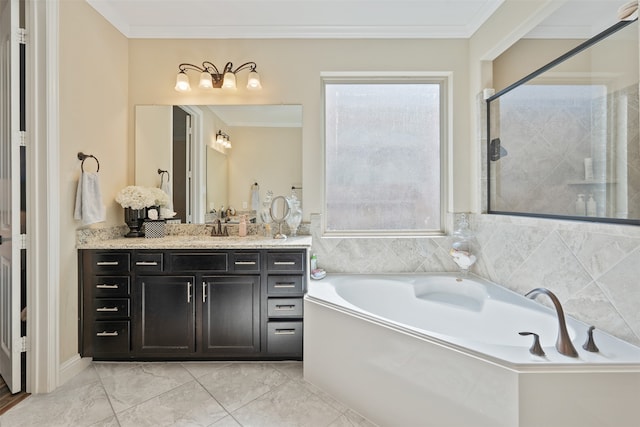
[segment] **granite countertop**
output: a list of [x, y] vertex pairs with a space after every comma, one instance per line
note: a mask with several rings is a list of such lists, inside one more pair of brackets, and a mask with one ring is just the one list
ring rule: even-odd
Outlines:
[[303, 248], [310, 247], [312, 243], [312, 237], [307, 235], [303, 236], [289, 237], [285, 239], [277, 239], [256, 235], [252, 235], [244, 237], [232, 236], [219, 237], [202, 235], [171, 235], [160, 238], [124, 238], [124, 237], [101, 240], [88, 241], [77, 245], [77, 249], [218, 249], [235, 248], [239, 249], [272, 248]]

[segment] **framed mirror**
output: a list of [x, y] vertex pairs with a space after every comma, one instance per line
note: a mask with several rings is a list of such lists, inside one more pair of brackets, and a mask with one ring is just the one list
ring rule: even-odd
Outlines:
[[593, 221], [640, 224], [640, 169], [638, 73], [638, 23], [634, 20], [620, 22], [526, 77], [487, 99], [487, 153], [488, 213], [563, 218]]
[[[135, 108], [135, 184], [146, 186], [159, 186], [160, 180], [157, 169], [170, 170], [174, 210], [183, 223], [204, 223], [218, 215], [221, 208], [225, 211], [230, 208], [237, 213], [251, 211], [256, 201], [260, 204], [269, 189], [276, 194], [289, 194], [292, 187], [302, 188], [302, 107], [297, 105], [140, 105]], [[219, 131], [228, 136], [230, 148], [218, 144], [216, 136]], [[256, 182], [259, 193], [257, 199], [252, 191]]]

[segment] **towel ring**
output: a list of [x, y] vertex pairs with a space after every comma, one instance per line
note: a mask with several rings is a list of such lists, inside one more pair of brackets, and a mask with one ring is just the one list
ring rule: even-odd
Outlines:
[[164, 176], [166, 173], [167, 177], [167, 182], [171, 181], [170, 180], [170, 175], [168, 171], [167, 170], [163, 170], [159, 168], [158, 169], [157, 171], [161, 178], [161, 185], [163, 184], [164, 180]]
[[83, 173], [84, 171], [84, 161], [88, 158], [92, 158], [96, 161], [97, 165], [97, 168], [96, 173], [99, 172], [100, 166], [98, 159], [93, 155], [89, 154], [85, 154], [81, 152], [77, 153], [77, 158], [82, 161], [81, 165], [81, 169]]

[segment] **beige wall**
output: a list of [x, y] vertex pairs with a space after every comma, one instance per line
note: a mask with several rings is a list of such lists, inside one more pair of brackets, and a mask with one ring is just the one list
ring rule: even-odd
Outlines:
[[233, 145], [228, 156], [229, 182], [229, 205], [240, 211], [245, 201], [251, 209], [251, 186], [256, 181], [260, 187], [260, 200], [262, 201], [268, 190], [273, 191], [274, 195], [281, 195], [288, 196], [291, 192], [291, 186], [300, 186], [302, 182], [302, 151], [301, 136], [302, 132], [300, 128], [286, 128], [230, 127], [228, 131]]
[[[78, 304], [77, 256], [75, 231], [82, 225], [73, 219], [73, 211], [77, 182], [80, 171], [80, 162], [76, 156], [79, 151], [95, 155], [99, 159], [102, 194], [107, 210], [106, 222], [96, 226], [110, 226], [123, 224], [122, 209], [114, 200], [116, 192], [129, 183], [128, 123], [128, 41], [85, 2], [76, 1], [72, 2], [60, 2], [60, 146], [60, 274], [60, 363], [77, 354]], [[93, 164], [87, 163], [88, 168], [93, 168]]]
[[173, 110], [173, 106], [136, 106], [135, 111], [135, 156], [136, 160], [134, 184], [149, 187], [158, 187], [160, 179], [157, 169], [167, 170], [171, 176], [172, 172]]

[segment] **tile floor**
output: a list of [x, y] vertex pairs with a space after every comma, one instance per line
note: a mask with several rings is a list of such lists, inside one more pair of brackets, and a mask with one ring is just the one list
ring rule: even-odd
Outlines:
[[71, 426], [130, 427], [153, 426], [268, 427], [272, 426], [347, 427], [375, 427], [373, 424], [303, 379], [301, 362], [192, 362], [146, 363], [126, 362], [120, 363], [94, 362], [91, 366], [52, 393], [33, 395], [0, 417], [0, 427], [27, 426]]

